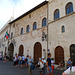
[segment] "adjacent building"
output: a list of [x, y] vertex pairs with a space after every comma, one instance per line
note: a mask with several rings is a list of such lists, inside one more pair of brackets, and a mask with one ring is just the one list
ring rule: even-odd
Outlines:
[[49, 3], [49, 9], [48, 16], [49, 14], [48, 19], [48, 47], [50, 50], [53, 58], [54, 56], [55, 60], [56, 64], [57, 64], [61, 61], [66, 62], [71, 56], [72, 61], [75, 56], [75, 32], [74, 34], [75, 30], [75, 0], [60, 0], [62, 1], [58, 0], [50, 0]]

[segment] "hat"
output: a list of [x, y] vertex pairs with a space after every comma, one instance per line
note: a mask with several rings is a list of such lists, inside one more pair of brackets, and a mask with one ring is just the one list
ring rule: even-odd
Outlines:
[[43, 57], [42, 57], [43, 59], [45, 58]]
[[38, 59], [41, 60], [41, 59], [42, 58]]

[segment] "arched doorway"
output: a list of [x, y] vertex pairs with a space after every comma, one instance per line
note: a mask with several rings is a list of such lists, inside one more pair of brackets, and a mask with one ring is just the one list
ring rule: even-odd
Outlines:
[[42, 48], [41, 43], [37, 42], [36, 44], [35, 42], [34, 49], [34, 62], [37, 63], [37, 62], [40, 56], [41, 58], [42, 56]]
[[56, 47], [55, 52], [55, 63], [58, 64], [59, 64], [59, 62], [63, 61], [64, 63], [64, 50], [61, 46], [57, 46], [59, 47]]
[[9, 47], [8, 48], [8, 53], [9, 51], [8, 57], [9, 55], [9, 60], [13, 60], [13, 59], [14, 47], [13, 43], [10, 43]]
[[23, 53], [24, 49], [23, 45], [20, 45], [19, 50], [19, 55], [22, 56], [23, 56]]
[[72, 44], [70, 47], [70, 57], [72, 61], [75, 57], [75, 44]]

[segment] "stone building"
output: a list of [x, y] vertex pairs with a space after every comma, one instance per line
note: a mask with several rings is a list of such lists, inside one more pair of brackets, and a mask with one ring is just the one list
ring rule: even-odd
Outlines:
[[0, 31], [0, 53], [3, 57], [8, 51], [7, 52], [8, 45], [8, 41], [5, 36], [6, 32], [10, 33], [10, 27], [9, 23], [13, 20], [13, 17], [11, 17], [11, 18], [3, 27]]
[[48, 7], [49, 5], [48, 9], [49, 7], [48, 16], [48, 49], [49, 47], [51, 54], [52, 52], [52, 57], [56, 58], [55, 59], [55, 63], [57, 64], [61, 61], [66, 62], [71, 56], [72, 61], [75, 56], [75, 32], [74, 34], [75, 30], [75, 0], [49, 0]]
[[[43, 56], [46, 57], [47, 45], [47, 8], [48, 4], [47, 6], [48, 2], [46, 1], [45, 1], [35, 7], [24, 14], [20, 16], [14, 20], [8, 23], [6, 27], [5, 25], [5, 29], [4, 27], [2, 31], [1, 29], [0, 35], [1, 35], [0, 39], [2, 39], [2, 43], [3, 44], [5, 45], [3, 47], [1, 44], [1, 46], [0, 50], [4, 52], [2, 53], [7, 53], [11, 60], [13, 57], [14, 54], [15, 56], [15, 52], [16, 53], [22, 56], [23, 55], [25, 55], [25, 57], [28, 55], [32, 56], [32, 57], [36, 63], [37, 59], [38, 61], [38, 58]], [[9, 35], [10, 35], [8, 39], [4, 40], [3, 39], [6, 37], [4, 37], [6, 33], [6, 31], [7, 31]]]
[[[50, 1], [45, 1], [35, 7], [27, 12], [16, 19], [8, 23], [0, 32], [0, 40], [1, 38], [0, 45], [0, 51], [3, 51], [3, 53], [8, 53], [8, 54], [11, 60], [12, 59], [14, 54], [16, 53], [20, 55], [26, 55], [24, 56], [31, 55], [35, 62], [39, 59], [38, 58], [42, 56], [47, 57], [47, 53], [50, 52], [51, 52], [52, 56], [55, 60], [56, 65], [57, 64], [61, 61], [66, 62], [70, 57], [73, 61], [73, 59], [75, 56], [75, 33], [74, 35], [75, 29], [74, 27], [75, 23], [75, 0], [48, 0]], [[3, 40], [3, 39], [5, 35], [6, 31], [8, 31], [10, 38], [7, 40]]]

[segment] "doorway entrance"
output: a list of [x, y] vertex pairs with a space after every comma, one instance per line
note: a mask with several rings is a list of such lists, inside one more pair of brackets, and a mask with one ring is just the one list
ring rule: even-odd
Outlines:
[[8, 48], [8, 53], [9, 51], [8, 57], [9, 55], [9, 60], [13, 60], [13, 59], [14, 47], [13, 43], [11, 43]]
[[35, 43], [34, 48], [34, 62], [37, 63], [39, 59], [39, 57], [42, 57], [42, 46], [40, 42], [36, 42], [38, 43]]
[[72, 61], [75, 57], [75, 44], [72, 44], [70, 47], [70, 57]]
[[60, 63], [58, 62], [62, 62], [60, 61], [64, 62], [64, 50], [61, 46], [57, 46], [59, 47], [56, 47], [55, 52], [55, 63], [58, 64]]
[[23, 56], [23, 53], [24, 49], [23, 45], [20, 45], [19, 50], [19, 56]]

